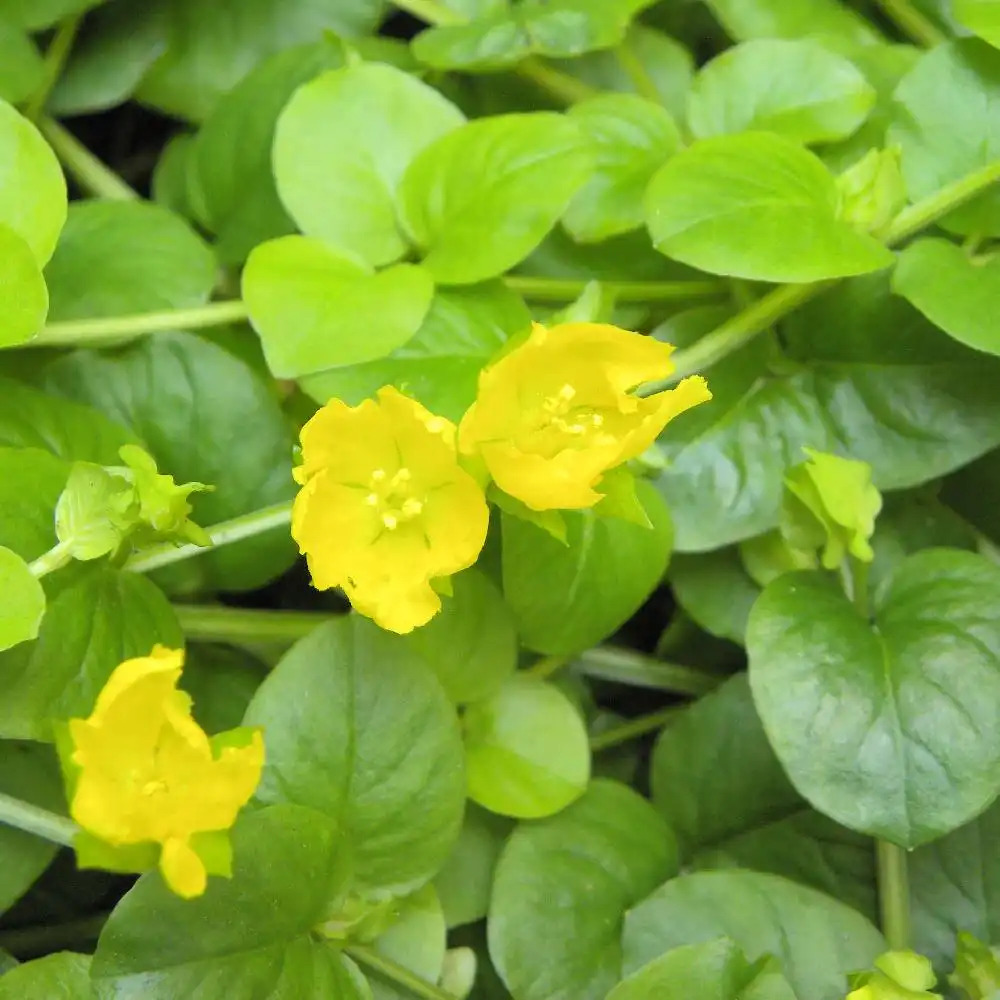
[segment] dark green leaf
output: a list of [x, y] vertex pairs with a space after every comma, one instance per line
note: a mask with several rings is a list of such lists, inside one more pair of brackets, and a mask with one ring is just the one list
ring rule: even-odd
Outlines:
[[0, 11], [0, 98], [15, 104], [26, 100], [39, 86], [43, 77], [43, 62], [38, 50], [24, 29], [9, 19], [8, 12], [4, 6]]
[[847, 826], [911, 847], [941, 836], [981, 811], [1000, 792], [1000, 728], [994, 707], [1000, 700], [1000, 628], [993, 609], [1000, 598], [1000, 569], [973, 553], [940, 549], [921, 552], [906, 560], [878, 595], [874, 629], [825, 575], [804, 573], [783, 575], [767, 587], [751, 613], [747, 642], [754, 699], [770, 741], [796, 788], [817, 808]]
[[519, 1000], [602, 1000], [622, 976], [621, 927], [626, 912], [677, 870], [676, 848], [671, 831], [648, 803], [627, 787], [605, 779], [593, 782], [585, 796], [556, 817], [518, 827], [505, 846], [496, 873], [488, 923], [490, 954], [510, 992]]
[[262, 802], [291, 802], [320, 810], [335, 820], [352, 846], [356, 878], [361, 888], [406, 891], [435, 874], [450, 850], [460, 828], [465, 792], [462, 748], [455, 712], [433, 674], [398, 636], [382, 631], [367, 620], [353, 614], [318, 629], [290, 650], [257, 692], [246, 714], [246, 724], [265, 726], [268, 757], [258, 795]]
[[11, 549], [27, 561], [36, 559], [56, 544], [54, 517], [55, 507], [68, 475], [69, 465], [48, 453], [34, 448], [16, 448], [0, 447], [0, 544]]
[[32, 31], [50, 27], [65, 17], [98, 5], [102, 0], [4, 0], [3, 13], [13, 22]]
[[266, 667], [244, 650], [218, 644], [195, 643], [188, 646], [180, 686], [193, 697], [193, 717], [211, 736], [240, 726], [247, 707], [267, 673]]
[[678, 601], [695, 622], [712, 635], [743, 645], [749, 611], [759, 594], [759, 588], [747, 572], [736, 548], [727, 548], [693, 555], [676, 553], [671, 562], [669, 577]]

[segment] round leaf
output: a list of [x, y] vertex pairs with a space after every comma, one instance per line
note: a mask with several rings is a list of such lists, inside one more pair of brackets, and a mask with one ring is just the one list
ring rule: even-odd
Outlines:
[[[372, 947], [381, 955], [407, 969], [426, 982], [437, 983], [443, 971], [446, 948], [447, 929], [441, 904], [433, 885], [427, 885], [399, 902], [395, 923], [374, 941]], [[392, 979], [369, 972], [369, 982], [375, 1000], [413, 1000], [411, 991], [402, 988]]]
[[627, 787], [609, 780], [594, 781], [584, 796], [558, 816], [518, 827], [505, 846], [496, 872], [488, 922], [490, 956], [511, 993], [519, 1000], [602, 1000], [622, 976], [621, 928], [625, 913], [677, 870], [676, 847], [670, 830], [649, 803]]
[[254, 327], [260, 335], [267, 362], [274, 375], [290, 378], [337, 366], [345, 366], [382, 358], [409, 340], [419, 329], [433, 296], [433, 282], [424, 267], [401, 263], [376, 273], [317, 239], [290, 235], [261, 245], [252, 252], [243, 274], [243, 292]]
[[911, 848], [938, 837], [980, 812], [1000, 791], [1000, 631], [994, 608], [1000, 600], [1000, 569], [973, 553], [941, 549], [921, 552], [905, 560], [880, 594], [873, 628], [823, 574], [789, 574], [776, 579], [765, 590], [751, 613], [747, 642], [754, 699], [770, 741], [795, 787], [817, 808], [845, 825]]
[[740, 41], [756, 38], [800, 38], [807, 35], [827, 35], [867, 44], [880, 40], [877, 31], [866, 19], [837, 0], [706, 0], [709, 8], [730, 36]]
[[320, 628], [294, 646], [259, 689], [247, 711], [245, 724], [265, 726], [267, 757], [258, 796], [264, 802], [290, 802], [315, 808], [335, 820], [351, 844], [357, 881], [363, 889], [405, 891], [433, 876], [451, 849], [460, 828], [465, 792], [462, 747], [455, 712], [434, 676], [401, 639], [383, 631], [359, 616], [351, 615]]
[[41, 329], [46, 319], [49, 302], [48, 292], [38, 261], [25, 241], [10, 227], [0, 223], [0, 348], [15, 346], [28, 340]]
[[590, 775], [591, 756], [585, 724], [577, 709], [559, 688], [520, 674], [510, 678], [494, 696], [468, 706], [463, 717], [469, 798], [493, 812], [523, 819], [534, 819], [552, 815], [569, 805], [585, 791]]
[[1, 447], [0, 452], [0, 544], [14, 551], [26, 561], [36, 559], [56, 544], [54, 510], [68, 477], [69, 465], [46, 452], [35, 448], [15, 448]]
[[[39, 266], [44, 266], [51, 256], [67, 215], [67, 196], [65, 180], [56, 157], [35, 126], [4, 101], [0, 101], [0, 225], [8, 227], [26, 243]], [[5, 259], [8, 247], [3, 246], [2, 252]]]
[[13, 968], [0, 978], [0, 1000], [87, 1000], [91, 995], [91, 985], [89, 975], [90, 956], [66, 952], [57, 952]]
[[904, 297], [932, 322], [958, 341], [977, 350], [1000, 356], [1000, 333], [992, 319], [1000, 312], [1000, 258], [992, 257], [984, 261], [973, 260], [961, 247], [942, 239], [926, 238], [911, 243], [902, 253], [893, 276], [893, 290]]
[[955, 18], [964, 26], [995, 47], [1000, 47], [1000, 4], [995, 0], [953, 0], [952, 8]]
[[459, 110], [436, 91], [409, 74], [382, 63], [363, 63], [328, 72], [298, 89], [279, 118], [274, 141], [274, 171], [281, 200], [301, 230], [378, 266], [396, 261], [405, 254], [408, 244], [397, 226], [395, 192], [406, 169], [420, 151], [432, 141], [458, 127], [465, 119]]
[[46, 605], [45, 594], [39, 581], [33, 574], [29, 566], [19, 555], [7, 548], [0, 546], [0, 625], [0, 651], [37, 637]]
[[847, 991], [847, 974], [868, 967], [886, 947], [881, 935], [868, 920], [851, 908], [818, 892], [773, 875], [734, 870], [689, 874], [669, 881], [626, 915], [623, 942], [626, 971], [631, 973], [675, 948], [728, 938], [752, 961], [769, 954], [778, 958], [796, 996], [816, 1000], [842, 1000]]
[[435, 280], [444, 284], [471, 284], [503, 273], [525, 258], [540, 243], [586, 180], [591, 168], [590, 154], [582, 132], [569, 118], [551, 113], [501, 115], [471, 122], [437, 140], [416, 157], [404, 176], [400, 192], [402, 217]]
[[817, 43], [805, 40], [760, 39], [730, 48], [709, 62], [695, 77], [688, 99], [688, 124], [695, 137], [701, 138], [756, 129], [777, 133], [805, 144], [824, 143], [846, 138], [862, 124], [875, 103], [875, 90], [851, 62], [828, 51]]
[[871, 237], [852, 228], [838, 218], [839, 196], [834, 178], [817, 157], [794, 142], [775, 134], [760, 132], [704, 139], [675, 156], [654, 176], [646, 195], [646, 219], [655, 247], [668, 256], [702, 270], [741, 278], [777, 282], [808, 282], [883, 269], [893, 262], [892, 253]]
[[[38, 50], [27, 33], [19, 26], [12, 23], [4, 17], [0, 17], [0, 99], [15, 103], [19, 103], [28, 99], [40, 84], [44, 76], [44, 64]], [[8, 10], [4, 9], [2, 13], [6, 15]]]

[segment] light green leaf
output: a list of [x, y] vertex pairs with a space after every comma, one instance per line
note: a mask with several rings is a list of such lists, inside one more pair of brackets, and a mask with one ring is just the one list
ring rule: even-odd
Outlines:
[[893, 290], [905, 298], [933, 323], [955, 339], [973, 349], [1000, 356], [1000, 333], [991, 319], [1000, 307], [1000, 258], [989, 256], [984, 259], [973, 258], [960, 247], [944, 239], [924, 238], [915, 241], [903, 250], [893, 276]]
[[207, 302], [216, 280], [216, 261], [210, 249], [182, 219], [161, 206], [141, 201], [74, 201], [55, 252], [44, 272], [51, 296], [50, 319], [54, 321], [121, 315], [191, 307]]
[[[389, 929], [377, 937], [372, 945], [376, 952], [410, 971], [426, 982], [436, 984], [443, 973], [446, 948], [447, 929], [441, 903], [433, 886], [429, 884], [399, 902], [395, 921]], [[402, 988], [391, 979], [369, 971], [368, 976], [374, 1000], [412, 1000], [412, 992]]]
[[1000, 992], [1000, 959], [992, 949], [969, 934], [961, 931], [958, 935], [958, 946], [955, 971], [950, 978], [951, 983], [964, 990], [971, 1000], [989, 1000]]
[[671, 831], [650, 804], [629, 788], [611, 780], [594, 781], [584, 796], [556, 817], [520, 826], [507, 842], [498, 864], [487, 926], [490, 956], [511, 993], [519, 1000], [602, 1000], [623, 976], [621, 938], [623, 916], [677, 869], [676, 847]]
[[713, 941], [675, 948], [644, 966], [623, 981], [609, 993], [607, 1000], [688, 1000], [691, 996], [711, 997], [715, 1000], [796, 1000], [791, 987], [782, 974], [776, 960], [767, 956], [755, 963], [749, 963], [735, 944], [726, 937]]
[[260, 335], [270, 370], [279, 377], [294, 377], [337, 366], [345, 366], [383, 358], [410, 339], [418, 331], [433, 297], [433, 280], [426, 269], [410, 264], [397, 264], [378, 273], [318, 239], [288, 235], [258, 246], [251, 254], [243, 274], [243, 292], [254, 327]]
[[4, 697], [0, 705], [0, 733], [6, 738], [52, 740], [51, 720], [88, 716], [113, 669], [126, 659], [148, 655], [156, 643], [179, 649], [184, 642], [173, 611], [163, 594], [146, 578], [101, 564], [65, 570], [66, 580], [56, 579], [37, 641], [0, 653], [0, 673], [4, 686]]
[[24, 101], [36, 91], [43, 77], [43, 61], [33, 41], [22, 27], [8, 19], [6, 8], [0, 8], [0, 99], [16, 104]]
[[626, 972], [631, 973], [675, 948], [729, 938], [752, 962], [770, 953], [778, 958], [796, 996], [816, 1000], [842, 1000], [847, 991], [847, 973], [868, 967], [885, 948], [882, 936], [868, 920], [849, 907], [817, 891], [773, 875], [737, 870], [687, 874], [668, 882], [626, 914], [623, 941]]
[[688, 99], [688, 124], [696, 139], [756, 129], [777, 133], [804, 144], [826, 143], [848, 137], [862, 124], [875, 103], [875, 91], [854, 64], [809, 40], [758, 39], [728, 49], [705, 65], [695, 77]]
[[90, 956], [65, 952], [57, 952], [16, 967], [0, 977], [0, 1000], [90, 1000], [92, 995], [89, 974]]
[[1000, 47], [1000, 4], [995, 0], [953, 0], [952, 11], [955, 18], [968, 29], [995, 47]]
[[879, 40], [879, 35], [869, 22], [838, 0], [707, 0], [709, 8], [729, 34], [738, 41], [756, 38], [789, 38], [796, 39], [811, 35], [840, 37], [863, 43], [871, 43]]
[[999, 792], [1000, 728], [994, 707], [1000, 699], [1000, 627], [992, 610], [1000, 597], [1000, 569], [973, 553], [941, 549], [911, 555], [879, 591], [874, 628], [825, 575], [804, 573], [783, 575], [767, 587], [751, 613], [747, 643], [754, 700], [771, 743], [797, 790], [822, 812], [850, 827], [910, 848], [943, 835], [980, 812]]
[[640, 227], [644, 220], [643, 198], [649, 181], [662, 164], [681, 147], [681, 138], [674, 120], [663, 107], [639, 96], [606, 94], [574, 105], [569, 116], [579, 124], [588, 139], [594, 156], [595, 170], [593, 176], [575, 196], [565, 214], [564, 225], [577, 241], [594, 242]]
[[246, 725], [263, 725], [267, 734], [267, 758], [258, 796], [262, 802], [291, 802], [317, 809], [334, 819], [351, 845], [358, 888], [407, 891], [431, 877], [438, 869], [458, 836], [466, 791], [461, 742], [455, 712], [435, 677], [402, 640], [358, 616], [351, 615], [318, 629], [291, 649], [260, 688], [247, 710]]
[[510, 677], [501, 689], [489, 698], [467, 706], [463, 719], [468, 789], [470, 799], [498, 814], [525, 819], [537, 819], [557, 813], [582, 795], [590, 778], [590, 754], [586, 726], [575, 706], [557, 687], [523, 675]]
[[0, 651], [4, 650], [36, 637], [46, 608], [45, 593], [28, 565], [18, 554], [7, 548], [0, 546]]
[[373, 266], [393, 263], [406, 253], [408, 242], [397, 226], [396, 193], [405, 171], [422, 149], [462, 124], [465, 116], [437, 91], [401, 70], [380, 63], [361, 63], [330, 71], [298, 89], [278, 119], [274, 143], [274, 171], [281, 200], [304, 234], [319, 238]]
[[540, 111], [532, 114], [501, 115], [468, 123], [437, 140], [419, 154], [405, 174], [400, 191], [402, 220], [434, 278], [442, 284], [470, 284], [499, 275], [521, 261], [541, 242], [585, 182], [591, 170], [591, 157], [581, 130], [567, 117]]
[[46, 319], [49, 302], [48, 291], [39, 265], [28, 244], [10, 227], [0, 223], [0, 314], [0, 347], [16, 346], [28, 340], [41, 329]]
[[530, 328], [531, 316], [522, 298], [498, 281], [471, 286], [437, 289], [421, 326], [411, 338], [384, 358], [376, 361], [319, 372], [301, 379], [301, 387], [321, 405], [335, 396], [352, 406], [374, 396], [380, 387], [391, 384], [420, 402], [431, 411], [457, 423], [475, 399], [479, 373], [510, 337]]
[[898, 149], [894, 147], [890, 150], [872, 149], [837, 177], [837, 185], [842, 197], [841, 217], [858, 230], [879, 236], [885, 232], [897, 214], [906, 205], [906, 194], [900, 166]]
[[[654, 176], [646, 195], [647, 222], [655, 247], [668, 256], [699, 269], [735, 277], [776, 282], [807, 282], [883, 269], [894, 261], [890, 251], [866, 234], [855, 231], [838, 217], [840, 200], [835, 181], [819, 159], [793, 141], [771, 133], [760, 132], [707, 138], [675, 156]], [[747, 232], [758, 234], [753, 240], [746, 240]]]
[[320, 996], [346, 1000], [371, 1000], [371, 991], [354, 965], [329, 943], [316, 939], [311, 931], [321, 922], [331, 901], [343, 890], [350, 863], [329, 819], [312, 810], [285, 805], [243, 815], [233, 830], [234, 868], [232, 879], [211, 879], [206, 894], [193, 900], [180, 899], [167, 888], [158, 872], [143, 876], [115, 908], [103, 931], [90, 969], [96, 1000], [215, 1000], [221, 993], [258, 1000], [280, 1000]]
[[[946, 185], [996, 160], [1000, 146], [1000, 53], [978, 39], [961, 39], [942, 44], [926, 53], [900, 83], [895, 94], [894, 120], [887, 139], [901, 148], [903, 172], [911, 201], [929, 197]], [[948, 215], [940, 224], [952, 232], [1000, 236], [1000, 192], [990, 190]]]
[[568, 536], [565, 544], [536, 525], [505, 513], [502, 518], [504, 593], [516, 619], [522, 643], [536, 651], [557, 655], [569, 655], [587, 648], [608, 637], [638, 609], [661, 580], [669, 562], [673, 533], [669, 513], [648, 483], [638, 483], [638, 496], [653, 524], [652, 530], [617, 518], [600, 518], [592, 511], [564, 513]]

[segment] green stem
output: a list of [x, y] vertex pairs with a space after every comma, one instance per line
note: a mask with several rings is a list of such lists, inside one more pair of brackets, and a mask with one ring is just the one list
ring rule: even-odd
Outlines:
[[227, 642], [237, 644], [249, 642], [293, 644], [322, 624], [336, 620], [342, 616], [318, 612], [270, 611], [212, 605], [195, 605], [175, 604], [174, 609], [184, 634], [191, 639], [210, 642]]
[[[619, 302], [644, 303], [677, 302], [723, 298], [727, 292], [724, 282], [709, 280], [700, 281], [662, 281], [600, 282]], [[574, 279], [555, 279], [516, 275], [509, 275], [504, 279], [507, 286], [530, 301], [545, 303], [572, 302], [583, 292], [588, 282]]]
[[931, 48], [946, 40], [946, 35], [925, 15], [908, 0], [876, 0], [876, 3], [905, 36], [918, 45]]
[[615, 747], [649, 733], [659, 730], [676, 716], [679, 710], [675, 707], [668, 707], [656, 712], [647, 714], [628, 721], [596, 735], [590, 739], [590, 746], [593, 753]]
[[43, 112], [48, 99], [60, 76], [74, 42], [84, 14], [80, 12], [61, 23], [46, 51], [45, 55], [42, 80], [39, 87], [26, 103], [24, 113], [32, 122], [37, 122]]
[[355, 943], [345, 949], [347, 954], [365, 968], [385, 978], [419, 1000], [459, 1000], [454, 995], [423, 979], [404, 967], [380, 954], [372, 948]]
[[631, 82], [637, 94], [657, 104], [661, 104], [661, 96], [652, 77], [641, 60], [636, 53], [631, 40], [631, 36], [627, 36], [614, 50], [615, 56]]
[[[258, 510], [215, 525], [206, 529], [214, 548], [222, 547], [290, 523], [292, 503], [288, 501]], [[134, 572], [145, 573], [204, 553], [210, 549], [192, 544], [178, 546], [168, 543], [152, 547], [132, 557], [125, 565], [125, 569]]]
[[46, 924], [35, 926], [12, 928], [0, 932], [0, 948], [16, 956], [24, 955], [29, 956], [47, 954], [85, 944], [91, 944], [97, 940], [110, 914], [101, 913], [57, 924]]
[[78, 827], [72, 820], [7, 794], [0, 792], [0, 824], [10, 826], [63, 846], [72, 846]]
[[105, 318], [63, 321], [47, 325], [30, 344], [17, 346], [40, 347], [94, 345], [160, 332], [201, 329], [245, 321], [247, 317], [247, 308], [241, 300], [210, 303], [199, 307]]
[[43, 118], [38, 123], [38, 127], [68, 172], [73, 177], [84, 192], [96, 197], [113, 200], [134, 200], [140, 196], [115, 173], [96, 157], [66, 129], [53, 119]]
[[848, 578], [850, 586], [850, 598], [855, 607], [862, 616], [867, 619], [870, 613], [869, 602], [869, 564], [849, 556]]
[[59, 542], [58, 544], [29, 564], [29, 569], [36, 578], [40, 578], [61, 568], [72, 561], [71, 546], [69, 542]]
[[565, 656], [557, 656], [553, 655], [543, 657], [534, 663], [523, 672], [528, 675], [537, 679], [545, 680], [553, 676], [570, 662], [570, 658]]
[[882, 929], [891, 950], [907, 950], [910, 945], [910, 909], [907, 854], [903, 848], [880, 839], [877, 843], [877, 874]]
[[581, 672], [592, 678], [690, 696], [700, 696], [716, 688], [724, 679], [687, 666], [657, 660], [635, 651], [613, 646], [600, 646], [580, 654], [574, 662]]

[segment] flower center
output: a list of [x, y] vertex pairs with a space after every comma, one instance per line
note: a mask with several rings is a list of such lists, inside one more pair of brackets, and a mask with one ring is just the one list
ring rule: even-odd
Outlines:
[[571, 405], [577, 393], [573, 385], [565, 383], [557, 393], [544, 399], [542, 405], [548, 424], [564, 433], [577, 436], [600, 429], [604, 422], [603, 416], [597, 413], [591, 408]]
[[365, 503], [374, 508], [382, 524], [387, 530], [392, 531], [421, 514], [424, 506], [423, 501], [413, 495], [412, 474], [408, 468], [402, 467], [390, 478], [386, 471], [380, 468], [373, 471], [369, 481], [369, 492], [365, 498]]

